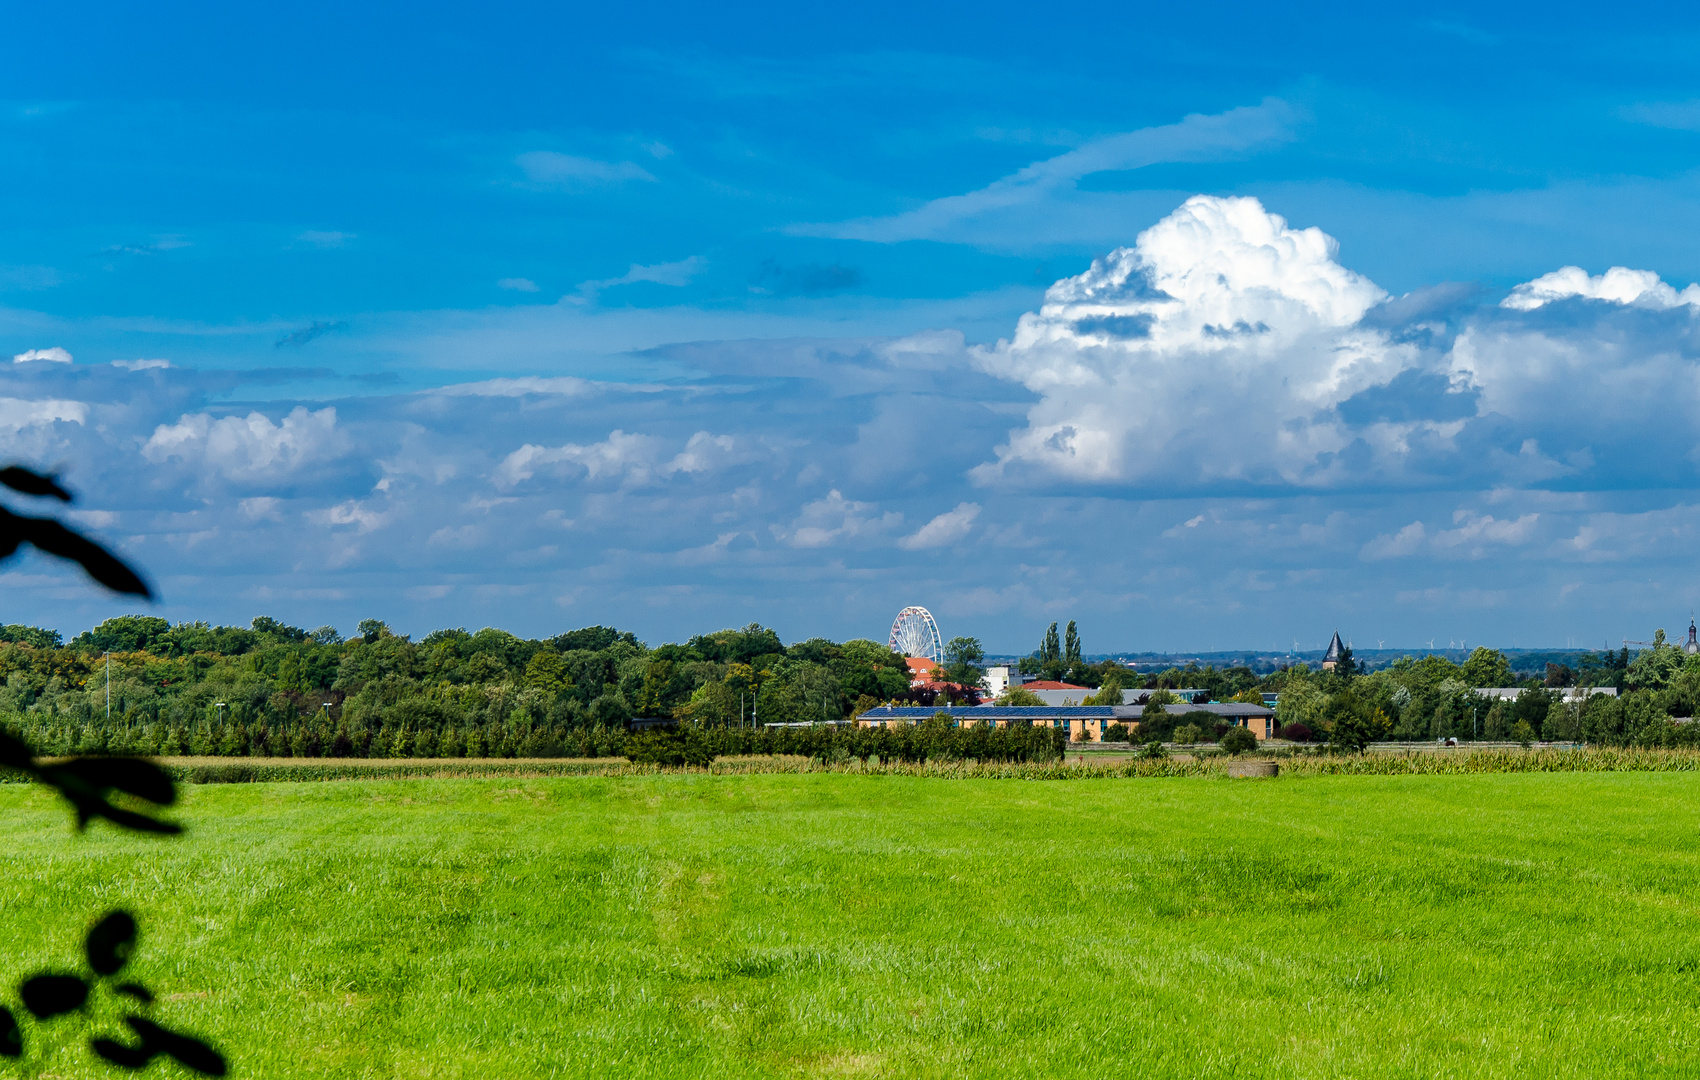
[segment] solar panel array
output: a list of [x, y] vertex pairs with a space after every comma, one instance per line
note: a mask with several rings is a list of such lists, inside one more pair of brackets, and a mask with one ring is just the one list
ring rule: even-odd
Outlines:
[[1052, 719], [1064, 717], [1091, 718], [1113, 718], [1116, 714], [1112, 706], [1065, 706], [1051, 707], [1029, 706], [979, 706], [971, 707], [930, 708], [926, 707], [879, 707], [861, 714], [861, 719], [901, 719], [928, 718], [940, 712], [946, 712], [954, 719]]

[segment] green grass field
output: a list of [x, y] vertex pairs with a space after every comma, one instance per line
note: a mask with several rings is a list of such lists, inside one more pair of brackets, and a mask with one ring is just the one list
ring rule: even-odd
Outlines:
[[[289, 1077], [1605, 1076], [1700, 1073], [1699, 777], [1682, 772], [1024, 782], [830, 774], [363, 781], [196, 786], [186, 790], [183, 839], [142, 839], [99, 826], [76, 838], [65, 810], [42, 787], [0, 785], [8, 837], [0, 880], [0, 978], [6, 986], [42, 966], [72, 967], [83, 929], [97, 913], [122, 904], [140, 915], [144, 936], [131, 971], [162, 996], [157, 1018], [206, 1035], [230, 1055], [234, 1075]], [[77, 1021], [64, 1021], [41, 1076], [107, 1075], [72, 1038]]]

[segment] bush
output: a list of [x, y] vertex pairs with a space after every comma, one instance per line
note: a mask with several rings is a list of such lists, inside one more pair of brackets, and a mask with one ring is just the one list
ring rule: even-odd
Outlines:
[[1199, 742], [1203, 733], [1197, 725], [1189, 723], [1175, 728], [1173, 737], [1173, 741], [1180, 744], [1193, 744]]
[[1277, 738], [1297, 742], [1310, 742], [1314, 737], [1314, 732], [1306, 724], [1294, 722], [1281, 726], [1275, 733]]
[[1192, 710], [1179, 716], [1177, 724], [1195, 727], [1199, 733], [1192, 741], [1213, 741], [1217, 738], [1219, 730], [1226, 730], [1226, 726], [1218, 715], [1207, 710]]
[[1254, 734], [1248, 728], [1236, 726], [1229, 729], [1222, 737], [1219, 745], [1224, 753], [1237, 754], [1247, 753], [1256, 750], [1258, 742]]
[[705, 768], [717, 755], [702, 730], [693, 726], [669, 731], [651, 730], [635, 734], [626, 740], [625, 756], [634, 763], [674, 766], [688, 765]]
[[1127, 725], [1120, 723], [1110, 725], [1105, 731], [1102, 739], [1106, 742], [1125, 742], [1130, 741], [1131, 733]]

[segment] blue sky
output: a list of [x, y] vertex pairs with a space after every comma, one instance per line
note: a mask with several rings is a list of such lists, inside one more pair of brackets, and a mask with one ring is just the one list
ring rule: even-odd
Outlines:
[[[408, 631], [492, 624], [536, 635], [602, 621], [657, 641], [757, 619], [792, 637], [878, 636], [909, 602], [999, 650], [1029, 649], [1051, 619], [1078, 619], [1089, 649], [1317, 646], [1336, 625], [1359, 642], [1596, 645], [1676, 627], [1700, 599], [1692, 558], [1700, 532], [1700, 102], [1700, 38], [1691, 9], [1230, 7], [1210, 17], [1167, 7], [866, 6], [829, 13], [788, 6], [502, 7], [334, 4], [254, 12], [231, 5], [44, 6], [12, 12], [4, 48], [13, 79], [0, 111], [0, 353], [0, 439], [8, 456], [65, 468], [87, 523], [153, 574], [165, 616], [243, 622], [260, 612], [307, 625], [381, 617]], [[29, 556], [7, 564], [7, 620], [78, 629], [120, 609], [59, 568]]]

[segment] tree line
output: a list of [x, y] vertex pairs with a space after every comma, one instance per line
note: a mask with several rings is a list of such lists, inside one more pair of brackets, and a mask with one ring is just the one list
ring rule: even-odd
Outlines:
[[[417, 641], [369, 619], [348, 639], [329, 626], [307, 631], [264, 616], [241, 628], [122, 615], [64, 642], [55, 631], [25, 626], [0, 627], [0, 721], [46, 754], [449, 757], [594, 756], [623, 752], [626, 725], [634, 717], [662, 717], [706, 729], [754, 729], [769, 723], [842, 721], [878, 704], [976, 703], [984, 653], [974, 638], [952, 639], [944, 688], [912, 689], [905, 658], [876, 641], [811, 639], [787, 645], [770, 629], [753, 623], [651, 648], [630, 632], [595, 625], [540, 639], [524, 639], [494, 628], [437, 630]], [[1298, 664], [1261, 677], [1245, 667], [1189, 666], [1143, 676], [1111, 661], [1087, 662], [1073, 623], [1061, 634], [1053, 623], [1022, 666], [1042, 675], [1058, 675], [1089, 689], [1082, 704], [1121, 704], [1124, 689], [1140, 690], [1152, 707], [1137, 736], [1171, 738], [1176, 727], [1195, 726], [1206, 740], [1223, 733], [1195, 712], [1179, 721], [1160, 708], [1173, 688], [1203, 691], [1215, 700], [1263, 701], [1264, 693], [1278, 693], [1277, 723], [1287, 737], [1351, 742], [1358, 730], [1375, 739], [1578, 739], [1614, 743], [1671, 741], [1700, 705], [1700, 662], [1663, 639], [1635, 654], [1604, 652], [1575, 668], [1554, 666], [1513, 700], [1487, 700], [1478, 689], [1518, 685], [1503, 653], [1480, 647], [1460, 665], [1442, 656], [1408, 657], [1374, 672], [1357, 671], [1349, 652], [1339, 670], [1326, 673]], [[1556, 688], [1579, 683], [1614, 686], [1623, 696], [1569, 701]], [[999, 699], [1006, 704], [1034, 703], [1017, 688]]]
[[416, 641], [370, 619], [346, 640], [329, 626], [310, 631], [261, 616], [245, 627], [170, 622], [156, 617], [122, 615], [64, 643], [54, 631], [13, 625], [0, 630], [0, 719], [44, 753], [266, 756], [552, 756], [615, 752], [632, 717], [662, 717], [715, 729], [839, 720], [883, 702], [934, 704], [936, 692], [912, 691], [905, 658], [872, 641], [811, 639], [786, 646], [773, 630], [753, 624], [650, 648], [631, 633], [597, 625], [542, 639], [524, 639], [494, 628], [437, 630]]

